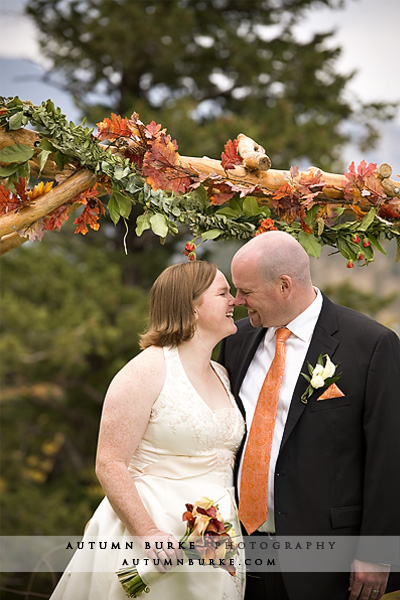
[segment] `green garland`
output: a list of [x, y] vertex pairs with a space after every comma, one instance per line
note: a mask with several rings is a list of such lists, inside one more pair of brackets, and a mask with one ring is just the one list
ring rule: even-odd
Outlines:
[[[143, 206], [143, 212], [136, 220], [136, 233], [139, 237], [148, 228], [163, 240], [168, 234], [175, 235], [181, 225], [188, 227], [196, 240], [218, 239], [228, 240], [232, 239], [247, 240], [253, 237], [262, 220], [275, 216], [268, 207], [260, 206], [254, 197], [239, 198], [237, 194], [230, 202], [220, 206], [210, 205], [205, 188], [201, 186], [194, 191], [183, 195], [152, 189], [142, 176], [139, 168], [129, 160], [104, 148], [93, 135], [94, 129], [68, 121], [50, 99], [37, 106], [17, 98], [0, 98], [0, 125], [10, 130], [16, 130], [30, 124], [43, 136], [36, 150], [41, 170], [51, 153], [60, 171], [69, 163], [88, 169], [98, 176], [106, 176], [112, 189], [106, 206], [115, 225], [121, 218], [127, 221], [134, 204]], [[349, 220], [344, 216], [328, 228], [317, 216], [319, 205], [314, 205], [306, 214], [305, 222], [314, 233], [305, 233], [298, 220], [287, 223], [275, 217], [274, 226], [293, 235], [311, 256], [319, 257], [323, 245], [328, 245], [344, 256], [351, 267], [355, 261], [364, 261], [365, 265], [373, 260], [374, 248], [386, 254], [380, 243], [382, 239], [396, 239], [398, 247], [396, 261], [400, 259], [400, 235], [399, 220], [390, 221], [380, 218], [373, 206], [362, 221]], [[33, 156], [34, 150], [19, 143], [20, 154], [16, 153], [14, 162], [4, 158], [4, 148], [0, 153], [0, 161], [9, 162], [7, 167], [0, 168], [0, 178], [7, 178], [9, 187], [21, 177], [29, 178], [29, 159]]]

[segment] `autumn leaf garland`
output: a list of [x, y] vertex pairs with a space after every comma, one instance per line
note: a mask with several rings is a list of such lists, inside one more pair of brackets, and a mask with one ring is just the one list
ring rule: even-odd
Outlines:
[[[42, 170], [50, 155], [56, 160], [61, 171], [68, 162], [75, 169], [83, 167], [93, 170], [102, 182], [102, 196], [108, 193], [107, 209], [115, 224], [121, 218], [128, 219], [134, 203], [143, 205], [143, 213], [137, 218], [136, 229], [137, 236], [148, 228], [161, 238], [176, 234], [180, 225], [188, 226], [196, 241], [195, 247], [207, 239], [248, 239], [258, 233], [275, 228], [285, 231], [296, 237], [310, 255], [319, 256], [322, 246], [329, 245], [345, 257], [349, 267], [356, 262], [367, 264], [373, 260], [373, 248], [385, 252], [378, 239], [396, 239], [400, 247], [398, 202], [387, 196], [380, 180], [376, 176], [376, 164], [361, 162], [357, 169], [353, 162], [343, 179], [341, 205], [325, 197], [322, 191], [329, 188], [318, 168], [302, 173], [294, 166], [285, 175], [286, 183], [276, 190], [242, 181], [229, 173], [244, 162], [238, 152], [238, 140], [228, 140], [221, 155], [221, 164], [225, 174], [207, 174], [182, 166], [177, 144], [160, 125], [153, 121], [145, 126], [135, 112], [129, 119], [113, 114], [97, 124], [98, 133], [86, 127], [67, 123], [63, 114], [49, 101], [38, 106], [13, 98], [0, 104], [0, 124], [10, 129], [29, 123], [41, 127], [43, 136], [36, 150], [20, 144], [0, 150], [0, 161], [8, 164], [0, 167], [0, 178], [9, 184], [0, 186], [0, 214], [20, 209], [32, 202], [26, 185], [29, 178], [29, 162], [35, 151]], [[98, 198], [99, 190], [91, 187], [42, 221], [43, 229], [58, 229], [77, 203], [85, 205], [83, 211], [75, 221], [77, 233], [87, 233], [88, 227], [97, 230], [106, 205]]]

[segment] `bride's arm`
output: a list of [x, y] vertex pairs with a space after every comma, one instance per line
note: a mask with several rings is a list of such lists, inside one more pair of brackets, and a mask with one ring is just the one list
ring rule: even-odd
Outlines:
[[[100, 426], [96, 463], [96, 474], [113, 509], [132, 535], [145, 537], [162, 536], [164, 541], [174, 541], [174, 547], [178, 545], [174, 537], [159, 530], [144, 507], [128, 469], [131, 458], [141, 440], [149, 421], [152, 406], [161, 391], [165, 378], [165, 363], [162, 348], [149, 347], [129, 362], [115, 377], [111, 383], [106, 395]], [[181, 558], [181, 550], [166, 552], [168, 558]], [[157, 558], [153, 549], [146, 553], [152, 558]], [[163, 543], [163, 549], [167, 549], [167, 544]]]

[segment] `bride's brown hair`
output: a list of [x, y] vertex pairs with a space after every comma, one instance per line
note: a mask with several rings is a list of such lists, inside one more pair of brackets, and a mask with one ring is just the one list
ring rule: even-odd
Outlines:
[[170, 266], [162, 272], [153, 284], [150, 295], [150, 319], [149, 326], [146, 332], [140, 336], [140, 345], [143, 350], [151, 345], [160, 346], [176, 346], [182, 342], [190, 340], [193, 336], [196, 328], [195, 313], [195, 303], [204, 291], [210, 287], [217, 273], [217, 268], [215, 264], [202, 261], [194, 261]]

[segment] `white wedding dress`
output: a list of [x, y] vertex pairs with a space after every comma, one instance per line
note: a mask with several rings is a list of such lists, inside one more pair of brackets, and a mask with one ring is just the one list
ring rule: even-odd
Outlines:
[[[166, 377], [163, 388], [152, 408], [149, 424], [140, 443], [133, 456], [129, 468], [143, 503], [158, 528], [180, 539], [185, 531], [186, 523], [181, 521], [186, 502], [193, 504], [203, 496], [215, 501], [224, 520], [233, 523], [237, 536], [236, 541], [240, 541], [240, 529], [234, 497], [233, 482], [233, 467], [235, 454], [244, 433], [244, 421], [230, 392], [228, 379], [218, 364], [213, 362], [213, 367], [223, 383], [231, 401], [231, 407], [212, 411], [192, 386], [182, 366], [177, 348], [164, 348], [166, 364]], [[115, 573], [134, 557], [145, 556], [139, 551], [125, 550], [125, 542], [133, 539], [112, 509], [105, 497], [92, 517], [83, 540], [102, 540], [118, 538], [122, 550], [97, 549], [98, 544], [93, 544], [91, 549], [77, 550], [52, 595], [50, 600], [126, 600], [126, 595]], [[243, 600], [245, 584], [244, 557], [241, 553], [235, 557], [236, 575], [232, 576], [222, 569], [209, 566], [192, 567], [185, 565], [160, 576], [150, 584], [150, 592], [142, 596], [147, 600]], [[101, 572], [101, 561], [106, 561], [106, 572]]]

